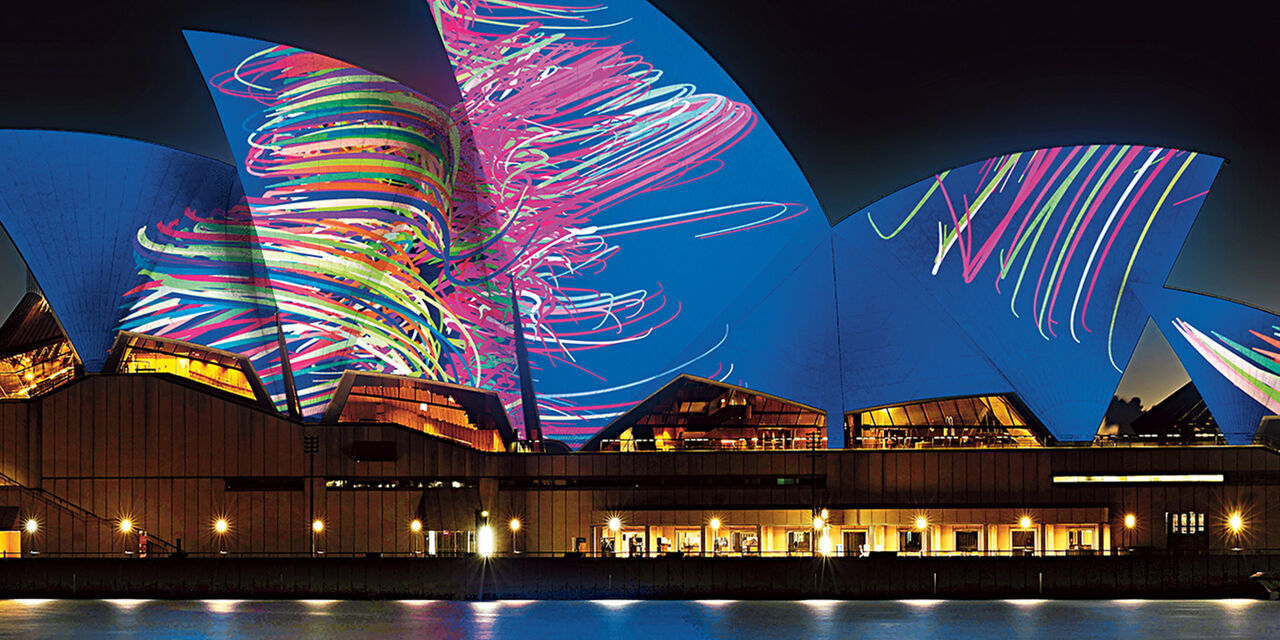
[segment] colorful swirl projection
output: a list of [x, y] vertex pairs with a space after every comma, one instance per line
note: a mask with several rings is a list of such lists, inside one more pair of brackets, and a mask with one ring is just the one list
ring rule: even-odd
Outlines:
[[248, 207], [242, 203], [228, 211], [215, 211], [204, 217], [188, 208], [182, 218], [137, 231], [135, 255], [140, 274], [149, 280], [124, 294], [129, 306], [117, 329], [172, 338], [247, 355], [279, 409], [286, 407], [277, 335], [274, 296], [264, 268]]
[[[187, 35], [205, 71], [240, 166], [249, 210], [234, 221], [250, 225], [256, 254], [230, 256], [224, 268], [245, 271], [234, 259], [249, 258], [258, 268], [249, 282], [229, 282], [200, 250], [202, 239], [194, 214], [181, 224], [143, 230], [138, 246], [151, 281], [135, 292], [133, 326], [164, 327], [172, 313], [212, 299], [260, 304], [278, 315], [305, 416], [320, 415], [343, 370], [368, 370], [436, 379], [497, 390], [518, 423], [519, 392], [513, 353], [511, 282], [517, 291], [536, 370], [558, 368], [598, 379], [599, 387], [539, 396], [547, 434], [578, 441], [635, 402], [636, 387], [675, 373], [646, 370], [631, 380], [616, 380], [617, 372], [597, 373], [579, 362], [585, 354], [648, 340], [680, 315], [683, 304], [667, 299], [666, 288], [633, 271], [611, 273], [607, 285], [593, 284], [623, 248], [614, 243], [638, 233], [688, 224], [693, 243], [759, 229], [801, 216], [808, 207], [769, 201], [705, 205], [676, 212], [619, 206], [635, 197], [689, 185], [717, 173], [724, 165], [721, 155], [751, 132], [758, 119], [747, 105], [685, 85], [661, 86], [659, 70], [600, 37], [565, 34], [583, 28], [592, 11], [503, 2], [468, 4], [439, 3], [432, 5], [465, 100], [450, 110], [388, 78], [333, 59], [294, 48], [215, 34]], [[206, 343], [230, 330], [212, 315], [191, 316], [181, 327], [185, 339]], [[266, 325], [242, 328], [264, 335]], [[195, 255], [205, 272], [186, 263]], [[594, 400], [615, 391], [623, 397]]]
[[[250, 152], [244, 166], [259, 182], [248, 186], [249, 217], [264, 275], [251, 298], [278, 308], [303, 415], [319, 416], [344, 369], [365, 370], [419, 376], [508, 391], [513, 388], [510, 316], [485, 249], [512, 229], [512, 223], [479, 218], [482, 209], [452, 207], [459, 141], [450, 111], [398, 83], [328, 57], [280, 45], [251, 53], [237, 66], [210, 79], [221, 93], [259, 103], [262, 109], [247, 123]], [[245, 287], [214, 276], [198, 279], [194, 288], [156, 290], [155, 305], [163, 293], [171, 302], [185, 296], [238, 299]], [[172, 281], [182, 252], [164, 246], [153, 251], [167, 267], [154, 274], [157, 282]], [[139, 237], [140, 251], [153, 250], [145, 232]], [[202, 238], [187, 233], [181, 240], [200, 245]], [[152, 233], [175, 236], [173, 228], [159, 228]], [[205, 323], [191, 332], [217, 329]]]
[[[521, 297], [528, 343], [537, 368], [546, 374], [558, 366], [586, 370], [577, 360], [581, 353], [646, 339], [681, 314], [681, 304], [668, 302], [661, 286], [638, 285], [623, 291], [604, 291], [574, 284], [574, 277], [601, 272], [620, 247], [613, 243], [626, 235], [684, 224], [702, 223], [694, 238], [709, 238], [766, 227], [804, 214], [805, 206], [775, 202], [749, 202], [593, 225], [594, 216], [641, 194], [678, 187], [712, 175], [724, 166], [719, 156], [750, 133], [758, 120], [748, 105], [683, 84], [661, 85], [662, 71], [605, 39], [611, 24], [593, 22], [600, 7], [575, 7], [520, 2], [435, 0], [431, 6], [462, 92], [466, 123], [479, 153], [479, 167], [464, 162], [462, 170], [484, 175], [475, 181], [491, 187], [483, 201], [524, 231], [505, 245], [521, 249], [510, 265]], [[623, 412], [635, 402], [602, 400], [606, 394], [674, 375], [674, 369], [620, 383], [595, 374], [601, 386], [572, 392], [540, 394], [540, 410], [549, 433], [573, 441], [587, 438], [604, 420]]]
[[1280, 327], [1271, 327], [1272, 336], [1250, 329], [1251, 334], [1271, 348], [1247, 347], [1216, 332], [1212, 332], [1212, 338], [1180, 318], [1176, 318], [1171, 322], [1185, 340], [1216, 370], [1241, 391], [1261, 404], [1274, 414], [1280, 414], [1280, 338]]
[[[1059, 339], [1062, 328], [1077, 343], [1101, 324], [1107, 327], [1107, 350], [1110, 363], [1119, 371], [1111, 345], [1123, 296], [1147, 236], [1160, 214], [1204, 196], [1207, 191], [1170, 198], [1184, 173], [1198, 161], [1197, 153], [1170, 149], [1123, 145], [1095, 145], [1045, 149], [987, 159], [975, 172], [965, 171], [959, 181], [947, 179], [954, 172], [944, 172], [931, 179], [923, 196], [903, 219], [888, 228], [867, 214], [873, 230], [884, 240], [892, 240], [912, 224], [936, 226], [936, 249], [929, 258], [930, 273], [937, 277], [949, 255], [959, 258], [959, 274], [965, 284], [973, 283], [986, 271], [998, 293], [1007, 294], [1009, 311], [1016, 317], [1026, 316], [1045, 340]], [[1099, 302], [1103, 308], [1100, 321], [1097, 316]], [[917, 215], [924, 209], [935, 215]]]

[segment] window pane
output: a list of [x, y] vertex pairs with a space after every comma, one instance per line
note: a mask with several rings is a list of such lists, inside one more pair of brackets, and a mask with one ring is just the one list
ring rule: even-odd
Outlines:
[[944, 424], [944, 421], [938, 405], [936, 402], [929, 402], [922, 405], [926, 416], [927, 424], [930, 425], [937, 425]]
[[910, 424], [905, 411], [900, 405], [895, 407], [890, 407], [889, 410], [890, 418], [894, 426], [906, 426]]
[[941, 424], [961, 424], [959, 413], [955, 406], [955, 402], [950, 400], [945, 400], [938, 403], [943, 419]]
[[906, 412], [912, 426], [924, 426], [928, 424], [925, 417], [922, 405], [918, 404], [906, 405]]
[[972, 398], [963, 398], [956, 401], [960, 416], [961, 424], [970, 425], [979, 425], [976, 411], [975, 411]]
[[1012, 426], [1013, 424], [1009, 413], [1009, 409], [1003, 398], [999, 397], [988, 397], [987, 400], [999, 424], [1005, 426]]

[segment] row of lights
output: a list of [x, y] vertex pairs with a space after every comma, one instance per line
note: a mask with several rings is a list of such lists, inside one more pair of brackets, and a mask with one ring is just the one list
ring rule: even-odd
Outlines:
[[[822, 509], [813, 519], [813, 530], [824, 532], [820, 544], [820, 551], [825, 555], [829, 555], [830, 538], [826, 531], [829, 515], [828, 509]], [[494, 548], [492, 528], [484, 524], [478, 534], [478, 549], [481, 555], [487, 557], [492, 555]], [[1229, 514], [1227, 521], [1228, 529], [1234, 534], [1238, 534], [1244, 530], [1243, 516], [1239, 510]], [[230, 522], [225, 518], [217, 518], [213, 524], [213, 531], [221, 537], [230, 531]], [[616, 534], [623, 526], [620, 516], [610, 516], [607, 522], [608, 528]], [[39, 522], [34, 518], [28, 518], [23, 525], [27, 533], [33, 535], [39, 531]], [[129, 534], [133, 528], [133, 524], [130, 518], [122, 518], [119, 522], [119, 529], [122, 534]], [[522, 523], [518, 518], [513, 518], [507, 523], [513, 536], [513, 549], [515, 535], [521, 529]], [[1126, 529], [1135, 529], [1137, 522], [1136, 516], [1131, 513], [1125, 515], [1123, 521]], [[913, 524], [918, 531], [928, 528], [928, 519], [923, 515], [918, 515]], [[708, 522], [709, 527], [714, 531], [718, 531], [723, 524], [719, 516], [712, 516]], [[1031, 529], [1034, 523], [1029, 516], [1024, 515], [1019, 520], [1019, 528], [1024, 529]], [[409, 523], [410, 532], [420, 534], [423, 527], [421, 520], [415, 519]], [[312, 531], [317, 534], [322, 533], [325, 527], [323, 520], [317, 519], [312, 522]]]

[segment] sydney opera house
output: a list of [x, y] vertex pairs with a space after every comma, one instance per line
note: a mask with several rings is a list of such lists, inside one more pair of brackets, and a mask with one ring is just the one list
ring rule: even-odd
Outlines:
[[[752, 555], [1209, 553], [1280, 548], [1280, 430], [1280, 318], [1240, 303], [1164, 286], [1224, 160], [1190, 150], [1115, 141], [1017, 151], [934, 172], [833, 223], [780, 141], [738, 87], [698, 46], [645, 2], [613, 2], [607, 11], [434, 0], [431, 14], [450, 63], [432, 72], [458, 92], [434, 95], [325, 54], [234, 35], [187, 30], [184, 37], [221, 121], [235, 165], [142, 141], [76, 131], [0, 130], [0, 222], [31, 270], [29, 291], [0, 329], [0, 555], [445, 555], [475, 553], [567, 555]], [[1113, 395], [1149, 320], [1171, 344], [1192, 383], [1136, 421], [1132, 433], [1097, 435]]]

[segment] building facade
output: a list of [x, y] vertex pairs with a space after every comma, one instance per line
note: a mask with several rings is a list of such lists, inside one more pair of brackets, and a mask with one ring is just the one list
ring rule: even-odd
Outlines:
[[373, 422], [310, 424], [286, 418], [260, 403], [169, 373], [85, 375], [37, 398], [0, 401], [0, 514], [6, 553], [132, 555], [140, 553], [139, 536], [145, 531], [147, 554], [444, 555], [481, 551], [480, 530], [488, 525], [497, 553], [612, 555], [700, 554], [704, 555], [913, 554], [1083, 554], [1133, 552], [1224, 553], [1280, 548], [1280, 454], [1265, 446], [1063, 446], [971, 448], [614, 451], [566, 453], [491, 452], [417, 428]]

